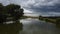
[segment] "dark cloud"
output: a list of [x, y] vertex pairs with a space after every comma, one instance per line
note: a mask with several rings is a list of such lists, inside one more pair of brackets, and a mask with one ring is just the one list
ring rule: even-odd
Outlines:
[[[4, 4], [5, 5], [10, 4], [8, 3], [13, 3], [21, 5], [22, 7], [30, 12], [31, 11], [34, 13], [48, 15], [46, 14], [50, 15], [54, 15], [52, 14], [57, 15], [59, 15], [60, 11], [60, 0], [3, 0], [5, 1], [0, 0], [0, 2]], [[25, 10], [25, 12], [26, 12], [26, 11]]]

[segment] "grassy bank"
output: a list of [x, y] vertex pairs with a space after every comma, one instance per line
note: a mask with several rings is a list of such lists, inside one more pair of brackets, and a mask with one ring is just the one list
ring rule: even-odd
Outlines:
[[60, 24], [60, 17], [44, 17], [40, 16], [39, 19], [40, 20], [53, 23], [58, 24]]
[[21, 23], [12, 23], [10, 24], [0, 24], [0, 34], [19, 34], [19, 30], [20, 32], [23, 28], [23, 24]]

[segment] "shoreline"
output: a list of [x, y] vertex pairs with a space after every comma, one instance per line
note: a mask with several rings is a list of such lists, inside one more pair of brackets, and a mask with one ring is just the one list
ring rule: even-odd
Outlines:
[[59, 25], [60, 23], [60, 16], [59, 18], [57, 17], [44, 17], [40, 16], [39, 19], [40, 20], [47, 22], [53, 23]]

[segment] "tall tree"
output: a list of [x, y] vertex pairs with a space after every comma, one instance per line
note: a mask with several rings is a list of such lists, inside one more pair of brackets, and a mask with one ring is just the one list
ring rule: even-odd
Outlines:
[[14, 19], [13, 20], [15, 21], [19, 19], [21, 19], [19, 18], [23, 16], [23, 11], [24, 11], [21, 7], [20, 5], [10, 4], [6, 6], [6, 8], [8, 12]]
[[0, 13], [1, 13], [3, 9], [3, 6], [0, 2]]
[[[1, 17], [0, 21], [1, 23], [5, 21], [7, 19], [5, 18], [9, 18], [6, 16], [11, 16], [15, 22], [17, 19], [17, 22], [20, 18], [21, 17], [22, 17], [24, 13], [22, 12], [24, 11], [21, 7], [20, 5], [12, 4], [6, 5], [8, 6], [2, 6], [4, 5], [0, 4], [0, 14], [1, 12], [0, 17], [1, 15], [0, 19]], [[1, 19], [2, 19], [2, 20], [1, 21]]]
[[0, 23], [2, 23], [6, 21], [6, 15], [4, 13], [4, 7], [0, 2]]

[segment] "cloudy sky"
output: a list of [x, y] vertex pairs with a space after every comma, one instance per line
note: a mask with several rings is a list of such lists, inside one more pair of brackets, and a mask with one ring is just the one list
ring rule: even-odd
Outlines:
[[[35, 13], [33, 14], [34, 16], [37, 15], [50, 16], [56, 16], [54, 15], [59, 16], [60, 16], [60, 0], [0, 0], [0, 3], [3, 3], [3, 5], [7, 5], [11, 3], [17, 4], [22, 6], [23, 9], [24, 7], [24, 13]], [[33, 15], [31, 14], [25, 14], [28, 15]]]

